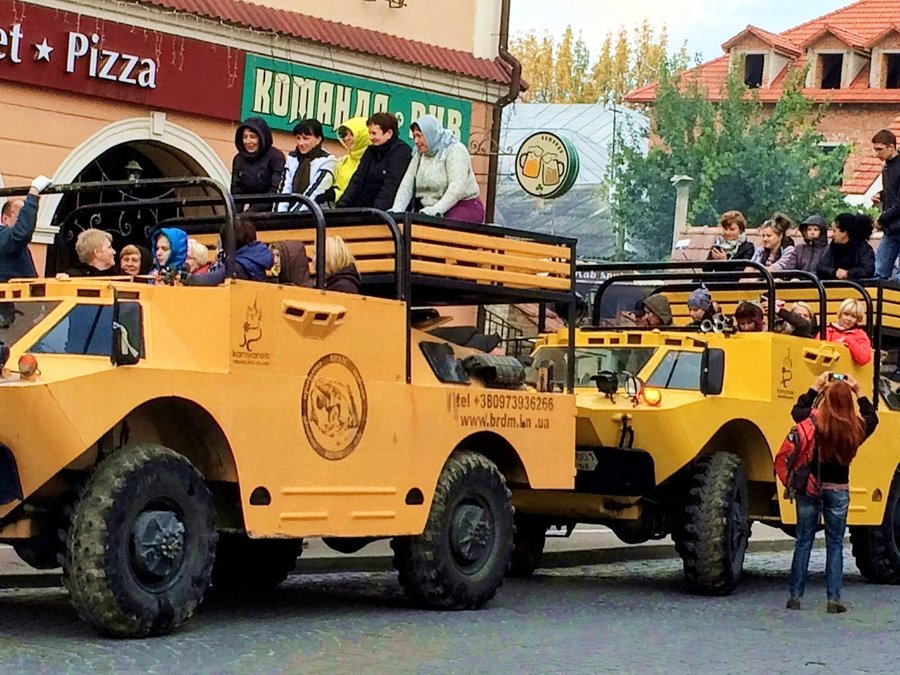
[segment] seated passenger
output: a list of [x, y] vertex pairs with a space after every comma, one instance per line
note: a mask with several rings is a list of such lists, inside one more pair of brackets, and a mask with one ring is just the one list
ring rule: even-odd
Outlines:
[[186, 262], [189, 268], [190, 273], [203, 274], [210, 268], [209, 257], [209, 250], [204, 244], [192, 238], [188, 240], [188, 250]]
[[825, 340], [846, 345], [855, 364], [860, 365], [865, 365], [871, 360], [872, 354], [871, 342], [866, 332], [861, 326], [865, 319], [865, 310], [862, 302], [848, 297], [840, 305], [836, 321], [828, 325], [825, 332]]
[[690, 295], [687, 301], [687, 305], [690, 316], [692, 320], [688, 325], [690, 327], [700, 327], [704, 320], [711, 320], [716, 313], [710, 293], [705, 287], [701, 286], [693, 291]]
[[336, 133], [341, 143], [349, 153], [338, 159], [334, 178], [335, 198], [339, 199], [348, 186], [359, 165], [364, 153], [371, 143], [365, 117], [356, 117], [347, 120], [337, 128]]
[[[239, 216], [235, 222], [235, 245], [234, 276], [238, 279], [257, 281], [265, 281], [267, 270], [271, 268], [273, 263], [272, 253], [264, 243], [257, 240], [255, 225], [247, 219]], [[220, 255], [219, 260], [205, 273], [188, 275], [184, 282], [186, 285], [203, 286], [217, 285], [223, 283], [226, 278], [226, 269], [224, 255]], [[225, 225], [220, 233], [220, 241], [224, 241], [228, 234]]]
[[708, 260], [729, 260], [752, 259], [754, 252], [754, 247], [752, 243], [746, 240], [745, 230], [748, 222], [740, 211], [733, 210], [725, 212], [718, 221], [722, 231], [715, 239], [708, 255]]
[[485, 217], [484, 206], [480, 198], [479, 187], [472, 166], [472, 159], [466, 147], [432, 115], [424, 115], [410, 126], [413, 135], [415, 150], [395, 197], [391, 210], [396, 212], [417, 211], [425, 215], [446, 217], [452, 219], [483, 224]]
[[871, 218], [864, 214], [845, 213], [837, 215], [832, 225], [832, 238], [817, 266], [817, 274], [821, 280], [866, 279], [873, 278], [875, 274], [875, 254], [868, 241], [872, 233], [873, 226]]
[[[789, 310], [785, 306], [785, 302], [781, 300], [775, 300], [775, 320], [773, 328], [773, 332], [793, 335], [799, 337], [814, 338], [818, 333], [818, 324], [814, 313], [807, 303], [801, 302], [795, 302]], [[768, 303], [767, 296], [763, 295], [760, 298], [760, 305], [764, 318], [768, 311]]]
[[187, 271], [188, 238], [185, 232], [177, 228], [160, 228], [151, 235], [151, 248], [155, 253], [154, 265], [151, 274], [151, 278], [154, 282], [163, 283], [174, 283], [179, 276]]
[[336, 204], [338, 208], [366, 207], [386, 210], [391, 208], [398, 188], [405, 174], [411, 158], [411, 148], [399, 138], [398, 120], [393, 114], [386, 112], [376, 112], [366, 120], [371, 143], [364, 153], [358, 167], [352, 177], [349, 184]]
[[639, 320], [644, 326], [655, 327], [671, 326], [673, 322], [673, 318], [670, 306], [668, 300], [665, 296], [658, 294], [653, 294], [642, 300], [641, 304], [644, 314]]
[[738, 332], [760, 332], [764, 331], [765, 325], [765, 316], [760, 306], [754, 303], [744, 301], [739, 304], [735, 310], [734, 319]]
[[755, 252], [751, 260], [761, 264], [771, 272], [778, 272], [796, 269], [796, 249], [792, 240], [787, 234], [788, 229], [794, 224], [786, 215], [776, 213], [759, 228], [763, 243]]
[[99, 229], [90, 228], [81, 232], [76, 239], [75, 250], [79, 260], [78, 264], [66, 271], [67, 275], [73, 277], [98, 276], [114, 276], [120, 273], [116, 265], [116, 253], [112, 245], [112, 237], [110, 233]]
[[298, 240], [287, 240], [270, 243], [269, 247], [273, 257], [273, 265], [267, 273], [271, 281], [283, 284], [307, 287], [314, 286], [309, 270], [309, 260], [304, 243]]
[[822, 216], [812, 215], [805, 219], [799, 228], [804, 240], [797, 247], [797, 254], [796, 269], [816, 274], [818, 266], [828, 244], [827, 229], [827, 222]]
[[325, 247], [325, 270], [326, 276], [325, 289], [335, 291], [349, 293], [359, 293], [361, 285], [361, 279], [355, 263], [355, 259], [344, 241], [341, 237], [332, 235], [327, 237]]
[[[329, 205], [335, 201], [334, 178], [338, 160], [322, 147], [324, 137], [321, 123], [315, 119], [304, 119], [292, 129], [296, 140], [296, 147], [287, 156], [285, 173], [281, 193], [289, 195], [293, 193], [304, 195], [319, 204]], [[277, 210], [283, 212], [290, 211], [300, 212], [308, 210], [307, 206], [298, 202], [280, 202]]]
[[120, 268], [123, 274], [131, 276], [144, 275], [149, 273], [151, 265], [151, 261], [148, 249], [131, 244], [123, 247], [119, 255], [120, 263]]

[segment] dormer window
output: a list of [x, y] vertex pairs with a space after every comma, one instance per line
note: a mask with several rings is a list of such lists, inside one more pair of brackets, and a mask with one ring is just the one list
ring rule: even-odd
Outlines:
[[765, 54], [759, 53], [749, 53], [745, 55], [744, 68], [744, 83], [749, 88], [757, 88], [762, 87], [765, 62]]
[[890, 89], [900, 89], [900, 53], [884, 53], [885, 65], [885, 80], [884, 87]]
[[821, 53], [819, 57], [820, 88], [825, 89], [841, 89], [844, 55], [841, 53]]

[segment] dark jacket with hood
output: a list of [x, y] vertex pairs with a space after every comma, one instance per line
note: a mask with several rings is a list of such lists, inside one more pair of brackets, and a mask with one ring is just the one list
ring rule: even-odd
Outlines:
[[37, 197], [29, 195], [25, 200], [16, 221], [13, 225], [5, 227], [0, 226], [0, 281], [7, 281], [13, 278], [33, 278], [38, 276], [28, 246], [34, 233], [37, 211]]
[[[272, 133], [264, 119], [257, 117], [252, 117], [245, 120], [237, 129], [235, 135], [235, 145], [238, 151], [233, 160], [231, 190], [232, 195], [241, 195], [275, 193], [279, 192], [285, 168], [285, 155], [273, 145]], [[255, 154], [246, 151], [243, 144], [242, 135], [245, 128], [253, 131], [259, 136], [260, 144]], [[250, 211], [270, 211], [273, 207], [272, 203], [251, 205]]]
[[830, 243], [821, 258], [816, 272], [821, 280], [836, 280], [836, 271], [841, 268], [847, 271], [849, 279], [869, 279], [875, 276], [875, 256], [874, 251], [867, 240], [851, 239], [845, 244]]
[[280, 266], [277, 272], [277, 277], [272, 277], [271, 280], [278, 283], [312, 288], [313, 284], [309, 269], [309, 260], [304, 243], [298, 240], [287, 240], [275, 242], [271, 245], [278, 249], [280, 257]]
[[366, 207], [388, 210], [393, 206], [394, 198], [411, 160], [412, 150], [408, 145], [393, 135], [389, 140], [381, 145], [370, 145], [366, 150], [357, 169], [348, 186], [337, 203], [337, 208]]
[[[262, 242], [257, 240], [244, 245], [235, 252], [235, 278], [239, 279], [257, 281], [266, 281], [266, 273], [273, 263], [273, 256], [268, 247]], [[213, 286], [225, 282], [226, 274], [224, 262], [218, 262], [206, 273], [189, 275], [185, 281], [185, 285], [198, 286]]]
[[355, 265], [350, 265], [335, 272], [331, 275], [327, 277], [325, 285], [326, 290], [348, 293], [358, 294], [361, 286], [361, 278]]
[[894, 236], [900, 235], [900, 154], [892, 159], [884, 162], [882, 173], [883, 188], [881, 194], [881, 205], [882, 211], [878, 219], [884, 233]]
[[795, 269], [806, 271], [815, 274], [817, 273], [818, 265], [828, 245], [827, 227], [819, 226], [819, 237], [814, 241], [810, 242], [805, 238], [806, 226], [801, 224], [800, 229], [804, 236], [803, 241], [796, 248], [797, 254], [795, 265]]

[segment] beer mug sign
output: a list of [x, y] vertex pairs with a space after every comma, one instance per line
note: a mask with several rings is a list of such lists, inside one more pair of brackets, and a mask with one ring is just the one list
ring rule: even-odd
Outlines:
[[543, 148], [535, 145], [528, 148], [525, 153], [518, 156], [518, 166], [521, 171], [523, 176], [530, 179], [536, 179], [540, 177], [541, 169], [541, 159], [543, 152]]
[[572, 144], [568, 140], [548, 132], [539, 132], [525, 139], [516, 155], [516, 177], [521, 187], [530, 195], [543, 198], [554, 198], [563, 195], [572, 187], [578, 174], [579, 164], [577, 152]]

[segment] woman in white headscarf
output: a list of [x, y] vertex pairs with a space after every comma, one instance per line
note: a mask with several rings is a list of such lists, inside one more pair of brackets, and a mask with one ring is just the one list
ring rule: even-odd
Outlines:
[[416, 150], [398, 190], [391, 210], [396, 212], [415, 211], [428, 215], [479, 223], [484, 222], [484, 207], [479, 195], [479, 187], [472, 168], [471, 158], [465, 146], [461, 143], [431, 115], [424, 115], [411, 125]]

